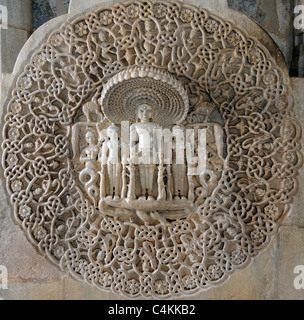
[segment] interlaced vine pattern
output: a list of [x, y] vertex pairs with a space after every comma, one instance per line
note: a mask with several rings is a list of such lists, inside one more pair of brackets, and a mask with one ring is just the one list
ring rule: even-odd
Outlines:
[[[91, 12], [73, 22], [67, 22], [49, 37], [47, 41], [33, 56], [17, 80], [4, 119], [2, 160], [7, 188], [14, 211], [14, 219], [39, 252], [76, 278], [103, 290], [110, 291], [130, 297], [166, 298], [192, 294], [221, 284], [236, 271], [245, 267], [262, 249], [266, 248], [277, 231], [277, 223], [290, 209], [297, 187], [297, 176], [302, 163], [300, 145], [301, 131], [293, 112], [288, 79], [270, 56], [266, 48], [232, 24], [193, 6], [172, 2], [132, 1]], [[143, 222], [132, 218], [125, 220], [100, 214], [82, 188], [75, 163], [72, 159], [71, 127], [83, 117], [82, 106], [90, 100], [98, 104], [104, 86], [112, 76], [134, 65], [156, 68], [168, 72], [182, 83], [189, 97], [190, 107], [185, 124], [203, 121], [200, 111], [201, 97], [209, 97], [209, 101], [216, 105], [223, 120], [226, 137], [226, 165], [219, 184], [193, 215], [177, 220]]]

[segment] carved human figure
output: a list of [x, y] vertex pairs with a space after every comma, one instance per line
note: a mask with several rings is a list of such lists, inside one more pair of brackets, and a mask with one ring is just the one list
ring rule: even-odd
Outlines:
[[219, 158], [224, 161], [224, 132], [223, 128], [219, 124], [215, 124], [214, 128], [214, 132], [215, 140], [216, 145]]
[[118, 126], [112, 125], [106, 130], [107, 134], [106, 141], [103, 143], [101, 151], [101, 161], [103, 166], [106, 165], [109, 179], [110, 196], [116, 200], [120, 199], [121, 191], [121, 174], [120, 147], [119, 136], [120, 130]]
[[[129, 65], [133, 65], [135, 60], [136, 54], [134, 49], [132, 45], [131, 47], [128, 40], [127, 42], [129, 36], [128, 29], [123, 27], [120, 28], [120, 33], [122, 36], [121, 40], [124, 44], [122, 45], [120, 54], [123, 54], [124, 59], [128, 62]], [[138, 40], [135, 38], [133, 39], [132, 37], [132, 41], [134, 41], [134, 47]]]
[[155, 155], [159, 155], [161, 150], [154, 135], [155, 130], [160, 129], [160, 126], [156, 123], [152, 123], [152, 106], [146, 103], [142, 103], [137, 109], [137, 117], [139, 122], [132, 125], [130, 129], [131, 151], [131, 161], [136, 164], [138, 164], [139, 170], [142, 193], [142, 199], [148, 197], [148, 200], [154, 200], [153, 193], [153, 188], [154, 176], [156, 167], [155, 162]]
[[107, 42], [107, 36], [104, 30], [100, 30], [99, 35], [98, 34], [99, 41], [98, 41], [95, 39], [94, 39], [96, 43], [98, 43], [97, 52], [98, 56], [99, 54], [101, 59], [102, 57], [102, 61], [107, 62], [109, 62], [113, 60], [111, 55], [115, 55], [116, 53], [112, 45]]
[[186, 37], [182, 40], [186, 40], [186, 45], [187, 43], [190, 49], [199, 47], [201, 44], [201, 38], [197, 29], [191, 29], [190, 33], [188, 37], [187, 38], [186, 33], [183, 33], [183, 37]]
[[164, 160], [163, 153], [161, 156], [160, 163], [158, 167], [158, 177], [157, 181], [158, 187], [158, 196], [157, 200], [159, 201], [166, 200], [166, 193], [164, 181], [164, 175], [165, 169], [164, 164]]
[[146, 50], [146, 54], [148, 54], [152, 53], [153, 49], [153, 38], [154, 40], [156, 30], [152, 22], [150, 21], [146, 21], [145, 24], [145, 30], [144, 35], [143, 37], [145, 41], [143, 43], [144, 49]]
[[127, 167], [129, 171], [129, 183], [127, 197], [128, 200], [135, 200], [136, 198], [136, 169], [134, 163], [131, 162], [133, 161], [129, 161], [129, 165]]
[[85, 188], [92, 199], [95, 200], [97, 195], [98, 189], [96, 185], [98, 179], [98, 175], [97, 160], [100, 150], [100, 149], [97, 145], [97, 140], [96, 133], [92, 130], [89, 129], [86, 133], [85, 137], [87, 145], [82, 151], [80, 158], [80, 161], [85, 163], [85, 167], [80, 173], [79, 178], [82, 183], [85, 184]]
[[206, 166], [197, 166], [200, 168], [205, 168], [199, 172], [199, 181], [205, 190], [205, 196], [210, 196], [212, 191], [216, 186], [218, 182], [219, 178], [219, 173], [224, 165], [224, 131], [222, 127], [218, 124], [210, 124], [209, 128], [206, 131], [206, 146], [205, 144], [206, 151], [203, 157], [206, 162]]
[[213, 127], [214, 133], [215, 142], [218, 154], [221, 160], [224, 160], [224, 132], [223, 128], [220, 124], [216, 123], [214, 123], [212, 114], [213, 115], [215, 111], [215, 107], [214, 103], [205, 101], [203, 97], [201, 97], [200, 102], [200, 104], [196, 111], [197, 114], [205, 116], [204, 117], [203, 123], [205, 124]]
[[173, 143], [172, 148], [173, 146], [172, 169], [173, 175], [174, 195], [174, 199], [186, 199], [186, 187], [185, 183], [186, 173], [185, 148], [185, 128], [180, 125], [173, 127]]
[[99, 121], [102, 121], [103, 117], [103, 115], [98, 105], [93, 102], [87, 102], [83, 107], [83, 112], [85, 115], [87, 119], [87, 122], [94, 122], [92, 115], [94, 114], [98, 116], [99, 117]]
[[85, 138], [87, 145], [83, 150], [81, 154], [80, 161], [85, 162], [85, 164], [86, 168], [90, 168], [96, 170], [97, 172], [97, 167], [96, 163], [99, 152], [99, 149], [97, 145], [97, 140], [96, 135], [94, 131], [89, 129], [86, 133]]

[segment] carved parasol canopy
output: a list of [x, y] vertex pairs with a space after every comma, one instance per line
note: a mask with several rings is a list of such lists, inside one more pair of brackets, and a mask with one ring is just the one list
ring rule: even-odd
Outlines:
[[136, 110], [139, 105], [143, 103], [149, 103], [153, 108], [153, 120], [163, 127], [167, 127], [171, 125], [183, 123], [189, 111], [189, 102], [187, 93], [182, 84], [175, 78], [168, 73], [155, 68], [145, 67], [132, 67], [117, 74], [110, 79], [105, 86], [101, 96], [100, 101], [104, 115], [111, 123], [118, 124], [124, 121], [136, 122]]

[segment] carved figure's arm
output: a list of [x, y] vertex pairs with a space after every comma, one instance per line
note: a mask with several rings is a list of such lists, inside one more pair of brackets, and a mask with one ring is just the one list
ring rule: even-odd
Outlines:
[[130, 159], [133, 164], [136, 160], [138, 153], [138, 144], [139, 138], [138, 133], [135, 127], [133, 126], [131, 126], [130, 131]]

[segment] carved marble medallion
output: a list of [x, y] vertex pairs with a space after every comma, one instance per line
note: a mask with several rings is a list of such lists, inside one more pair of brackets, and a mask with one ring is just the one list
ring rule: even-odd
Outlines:
[[237, 271], [247, 266], [260, 251], [268, 246], [277, 231], [277, 223], [289, 212], [297, 187], [297, 175], [303, 161], [300, 146], [301, 130], [294, 116], [288, 79], [264, 46], [230, 23], [193, 6], [172, 2], [131, 1], [95, 11], [64, 25], [49, 36], [48, 41], [38, 49], [20, 75], [12, 93], [4, 120], [2, 161], [7, 188], [14, 211], [14, 219], [39, 252], [76, 278], [98, 288], [131, 297], [165, 298], [192, 294], [221, 284]]

